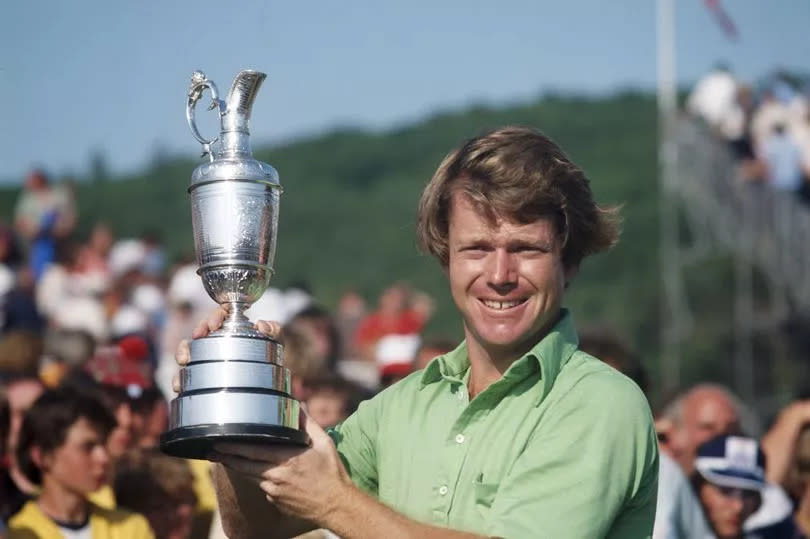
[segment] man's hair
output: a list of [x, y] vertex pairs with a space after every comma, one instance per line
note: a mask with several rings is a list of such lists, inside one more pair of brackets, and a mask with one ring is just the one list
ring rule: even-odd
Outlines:
[[168, 456], [155, 449], [133, 449], [124, 454], [116, 464], [113, 485], [117, 504], [133, 511], [145, 513], [157, 506], [172, 507], [183, 503], [196, 504], [196, 498], [193, 487], [194, 477], [187, 461]]
[[116, 502], [119, 506], [144, 515], [155, 533], [155, 537], [168, 537], [176, 526], [176, 511], [179, 506], [186, 504], [194, 506], [197, 500], [193, 487], [194, 477], [188, 461], [168, 456], [155, 449], [138, 449], [127, 452], [116, 464], [113, 485]]
[[762, 433], [761, 423], [756, 413], [749, 407], [729, 389], [721, 384], [709, 383], [700, 383], [690, 388], [674, 398], [662, 411], [660, 417], [668, 419], [676, 426], [682, 425], [684, 421], [684, 409], [686, 402], [698, 392], [707, 391], [716, 391], [727, 399], [737, 414], [741, 432], [728, 434], [738, 434], [757, 438]]
[[69, 389], [61, 388], [44, 392], [26, 413], [21, 426], [16, 454], [20, 469], [28, 480], [36, 484], [41, 483], [41, 471], [33, 461], [30, 454], [33, 447], [39, 447], [43, 453], [51, 452], [63, 444], [71, 427], [82, 417], [98, 429], [104, 440], [116, 425], [115, 417], [96, 399]]
[[357, 384], [337, 375], [328, 375], [309, 382], [308, 386], [311, 392], [310, 397], [317, 395], [321, 396], [330, 395], [342, 399], [344, 405], [343, 412], [348, 416], [356, 411], [360, 403], [372, 396], [369, 392]]
[[582, 170], [571, 162], [555, 142], [531, 128], [508, 126], [469, 140], [446, 156], [423, 192], [418, 208], [417, 235], [421, 248], [437, 258], [444, 267], [449, 263], [448, 238], [450, 203], [453, 193], [464, 193], [477, 209], [494, 222], [498, 217], [524, 224], [531, 223], [541, 218], [552, 218], [563, 241], [562, 259], [566, 268], [576, 267], [584, 257], [608, 249], [617, 242], [619, 231], [618, 208], [601, 208], [594, 202], [588, 180]]

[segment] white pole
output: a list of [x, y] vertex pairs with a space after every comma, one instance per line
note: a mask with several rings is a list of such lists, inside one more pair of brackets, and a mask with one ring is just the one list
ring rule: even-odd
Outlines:
[[680, 284], [680, 270], [678, 258], [678, 223], [677, 211], [669, 194], [673, 182], [677, 181], [675, 168], [676, 148], [673, 138], [677, 113], [677, 92], [675, 46], [675, 0], [657, 0], [657, 79], [659, 184], [659, 257], [661, 276], [660, 329], [662, 389], [665, 395], [680, 386], [680, 366], [679, 343], [682, 331], [682, 288]]

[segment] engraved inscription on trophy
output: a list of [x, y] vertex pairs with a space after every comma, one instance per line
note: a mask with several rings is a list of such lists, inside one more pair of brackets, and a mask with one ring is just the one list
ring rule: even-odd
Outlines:
[[[226, 98], [221, 100], [216, 85], [200, 71], [193, 72], [186, 109], [189, 126], [208, 160], [193, 171], [188, 191], [191, 199], [192, 227], [200, 277], [209, 296], [228, 311], [228, 316], [220, 329], [190, 342], [191, 360], [180, 372], [180, 393], [171, 403], [169, 430], [161, 436], [161, 450], [172, 455], [189, 458], [203, 458], [211, 452], [214, 443], [222, 441], [258, 441], [304, 445], [309, 442], [308, 435], [299, 429], [299, 403], [290, 396], [290, 373], [283, 365], [281, 344], [258, 331], [243, 312], [265, 292], [273, 273], [281, 183], [274, 167], [252, 158], [248, 123], [255, 98], [266, 74], [246, 69], [237, 75]], [[217, 137], [208, 140], [200, 134], [195, 121], [196, 105], [207, 89], [211, 95], [209, 110], [217, 110], [222, 130]]]

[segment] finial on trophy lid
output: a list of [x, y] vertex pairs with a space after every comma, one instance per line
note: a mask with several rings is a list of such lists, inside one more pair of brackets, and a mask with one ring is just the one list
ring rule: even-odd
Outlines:
[[[194, 71], [187, 96], [186, 115], [192, 133], [210, 160], [194, 168], [188, 190], [191, 200], [192, 225], [200, 277], [209, 296], [228, 311], [228, 316], [220, 329], [190, 342], [191, 360], [180, 372], [180, 393], [171, 403], [170, 428], [161, 438], [161, 449], [168, 454], [189, 458], [205, 458], [217, 441], [236, 440], [307, 445], [309, 438], [298, 425], [299, 403], [291, 396], [290, 373], [283, 365], [281, 344], [258, 331], [244, 313], [265, 291], [273, 274], [281, 187], [276, 170], [269, 164], [254, 160], [250, 147], [248, 123], [257, 92], [266, 74], [246, 69], [236, 76], [226, 99], [221, 99], [216, 85], [201, 71]], [[217, 109], [221, 127], [219, 135], [210, 139], [204, 138], [196, 127], [194, 109], [207, 88], [213, 98], [209, 110]]]

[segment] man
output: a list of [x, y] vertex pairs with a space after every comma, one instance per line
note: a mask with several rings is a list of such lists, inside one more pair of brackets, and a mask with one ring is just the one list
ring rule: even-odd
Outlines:
[[[225, 465], [215, 468], [224, 524], [229, 537], [288, 536], [316, 527], [328, 528], [342, 537], [480, 537], [472, 533], [502, 537], [649, 537], [653, 526], [657, 481], [657, 445], [645, 396], [627, 377], [579, 350], [571, 315], [561, 307], [564, 292], [585, 256], [608, 249], [618, 238], [616, 212], [596, 207], [585, 176], [550, 139], [530, 129], [507, 127], [471, 140], [447, 156], [424, 191], [419, 208], [418, 235], [423, 248], [437, 258], [449, 279], [452, 296], [463, 318], [465, 340], [459, 347], [360, 405], [359, 410], [327, 435], [306, 416], [302, 421], [313, 442], [307, 449], [221, 444], [213, 458]], [[196, 338], [219, 326], [225, 314], [221, 311], [194, 330]], [[279, 326], [259, 321], [258, 329], [276, 335]], [[180, 364], [188, 360], [188, 346], [183, 344], [177, 353]]]
[[9, 522], [9, 537], [27, 538], [85, 537], [91, 539], [150, 539], [154, 537], [145, 519], [139, 515], [122, 511], [103, 509], [88, 502], [86, 497], [104, 484], [109, 468], [109, 458], [105, 445], [106, 437], [115, 424], [115, 419], [98, 401], [70, 390], [53, 390], [44, 393], [26, 413], [20, 432], [17, 456], [21, 469], [31, 482], [41, 486], [37, 499], [28, 502]]
[[748, 437], [720, 435], [706, 442], [699, 447], [691, 480], [713, 530], [718, 539], [751, 537], [751, 539], [780, 538], [796, 537], [796, 531], [791, 519], [785, 520], [767, 529], [748, 533], [746, 523], [763, 504], [763, 497], [770, 486], [765, 479], [765, 456], [756, 440]]
[[674, 401], [664, 415], [670, 420], [671, 425], [667, 432], [662, 433], [666, 441], [664, 447], [681, 466], [687, 475], [691, 475], [694, 470], [694, 465], [697, 449], [701, 444], [720, 434], [737, 434], [741, 432], [740, 418], [741, 402], [723, 386], [712, 384], [699, 384]]
[[[664, 433], [668, 443], [662, 445], [679, 463], [687, 475], [693, 476], [697, 460], [698, 449], [701, 445], [720, 435], [739, 435], [745, 433], [758, 431], [756, 420], [735, 395], [723, 386], [712, 384], [700, 384], [691, 389], [673, 403], [666, 413], [671, 421], [672, 427]], [[779, 537], [783, 530], [793, 526], [791, 514], [792, 510], [791, 503], [784, 491], [776, 485], [770, 484], [761, 492], [761, 502], [756, 510], [744, 523], [744, 532], [761, 537]]]

